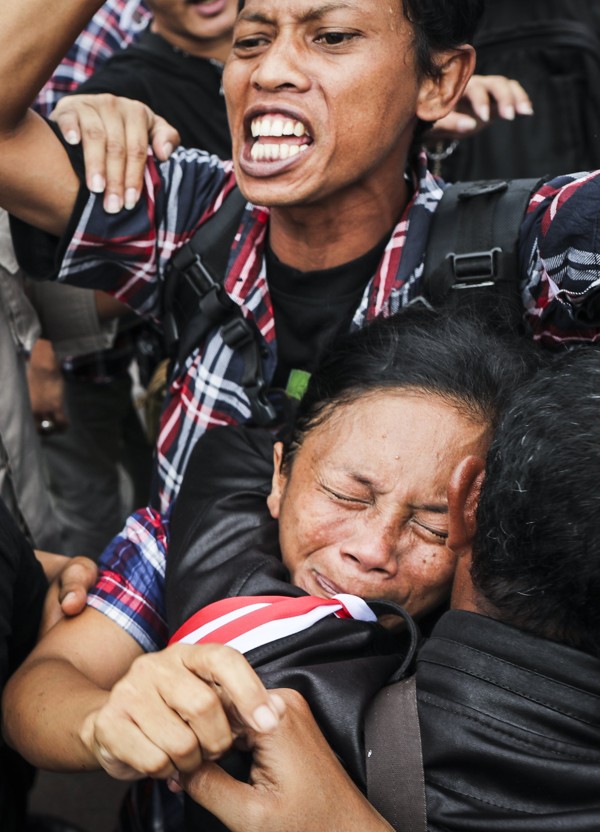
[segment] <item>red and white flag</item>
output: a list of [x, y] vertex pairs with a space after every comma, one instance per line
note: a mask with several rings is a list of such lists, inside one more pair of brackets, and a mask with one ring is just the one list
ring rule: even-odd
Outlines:
[[243, 653], [276, 640], [302, 631], [328, 616], [366, 621], [377, 621], [376, 616], [362, 599], [348, 594], [340, 594], [328, 599], [311, 596], [290, 597], [284, 596], [260, 596], [228, 598], [213, 603], [195, 613], [182, 625], [170, 639], [169, 644], [178, 642], [187, 644], [218, 643], [228, 645]]

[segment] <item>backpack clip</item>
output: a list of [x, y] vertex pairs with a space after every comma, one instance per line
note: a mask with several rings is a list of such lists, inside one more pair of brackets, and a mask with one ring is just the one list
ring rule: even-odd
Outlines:
[[457, 290], [493, 286], [498, 275], [498, 259], [502, 252], [499, 247], [486, 251], [469, 252], [463, 254], [449, 253], [446, 259], [450, 261], [455, 280], [451, 287], [452, 290]]

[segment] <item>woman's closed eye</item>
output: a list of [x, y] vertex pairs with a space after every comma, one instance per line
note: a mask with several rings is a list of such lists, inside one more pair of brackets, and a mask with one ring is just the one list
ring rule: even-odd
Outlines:
[[419, 529], [430, 535], [437, 540], [444, 542], [448, 539], [448, 531], [434, 526], [434, 525], [417, 518], [413, 516], [413, 523], [420, 528]]
[[331, 498], [338, 502], [359, 507], [371, 505], [372, 500], [363, 495], [352, 495], [321, 484], [322, 490]]

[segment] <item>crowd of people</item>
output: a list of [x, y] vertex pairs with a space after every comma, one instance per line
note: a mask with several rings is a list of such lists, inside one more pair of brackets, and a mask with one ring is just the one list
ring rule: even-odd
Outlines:
[[[476, 63], [475, 41], [487, 45], [502, 13], [482, 0], [405, 0], [316, 4], [308, 0], [107, 0], [68, 0], [57, 10], [38, 0], [0, 11], [0, 73], [11, 79], [0, 107], [0, 203], [7, 221], [0, 275], [3, 365], [12, 395], [0, 402], [0, 507], [2, 727], [0, 809], [7, 832], [26, 830], [31, 767], [69, 771], [103, 769], [116, 778], [134, 781], [119, 818], [119, 832], [378, 830], [596, 830], [600, 816], [600, 708], [595, 515], [600, 438], [594, 417], [600, 392], [597, 250], [598, 173], [562, 172], [563, 165], [518, 170], [481, 169], [477, 143], [508, 141], [492, 132], [533, 124], [545, 85], [530, 91], [508, 64]], [[436, 172], [463, 158], [496, 194], [501, 176], [537, 176], [507, 260], [499, 246], [478, 256], [454, 304], [432, 296], [425, 278], [433, 221], [447, 187]], [[384, 756], [395, 769], [403, 748], [369, 745], [364, 729], [382, 690], [413, 682], [420, 754], [384, 791], [424, 807], [421, 822], [396, 815], [370, 775], [369, 759]], [[592, 44], [598, 21], [571, 1], [544, 10], [551, 40], [552, 59], [563, 68], [576, 35]], [[141, 343], [161, 384], [157, 436], [145, 437], [132, 399], [131, 362]], [[508, 331], [496, 327], [501, 299], [493, 280], [509, 262], [519, 321]], [[131, 472], [130, 515], [123, 524], [118, 465]], [[540, 11], [534, 2], [515, 39], [532, 38]]]

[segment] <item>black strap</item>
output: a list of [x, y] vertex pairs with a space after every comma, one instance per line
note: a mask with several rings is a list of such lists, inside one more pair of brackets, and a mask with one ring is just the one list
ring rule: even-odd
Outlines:
[[198, 229], [190, 241], [180, 248], [171, 259], [166, 268], [163, 319], [166, 352], [178, 366], [201, 344], [212, 329], [220, 326], [224, 342], [239, 354], [243, 362], [242, 385], [249, 399], [253, 422], [258, 425], [270, 425], [277, 417], [275, 409], [266, 396], [266, 385], [263, 377], [259, 343], [255, 326], [244, 317], [239, 306], [231, 299], [223, 288], [231, 248], [247, 202], [238, 188], [234, 188], [217, 211]]
[[415, 674], [407, 678], [383, 688], [372, 701], [365, 719], [365, 736], [367, 783], [367, 794], [370, 802], [397, 832], [427, 832], [425, 789], [420, 728], [418, 719]]
[[469, 303], [494, 324], [507, 329], [519, 329], [523, 313], [519, 290], [518, 246], [520, 227], [531, 196], [545, 180], [537, 179], [495, 180], [456, 183], [447, 187], [433, 217], [427, 245], [423, 278], [423, 293], [425, 300], [435, 307], [462, 307]]

